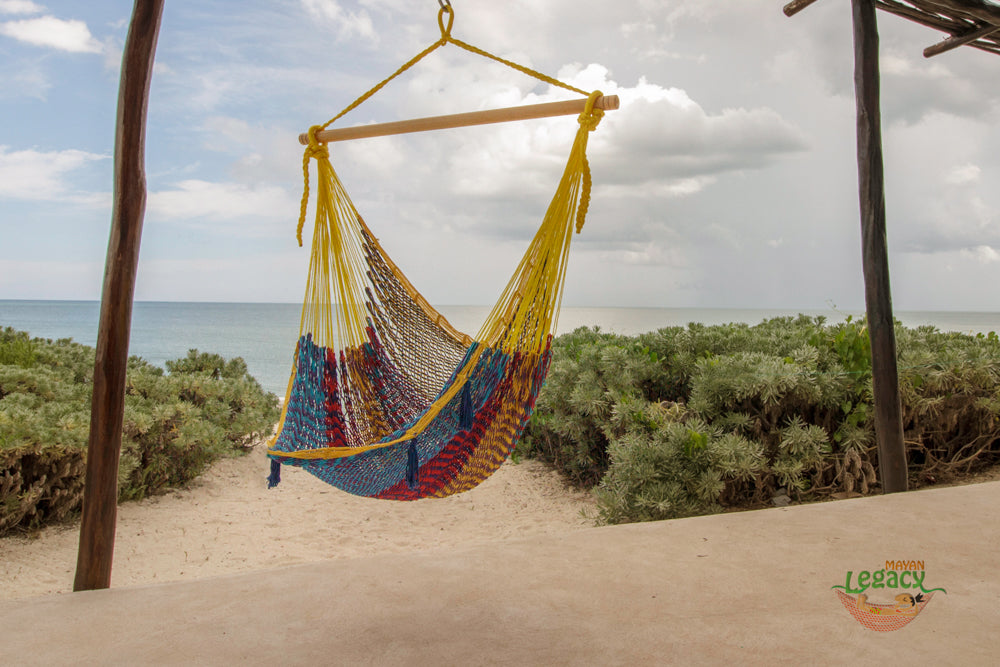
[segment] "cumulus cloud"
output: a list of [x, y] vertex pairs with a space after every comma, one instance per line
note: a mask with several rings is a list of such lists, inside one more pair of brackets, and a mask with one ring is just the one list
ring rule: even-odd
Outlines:
[[961, 250], [964, 256], [969, 257], [982, 264], [988, 264], [1000, 262], [1000, 253], [995, 249], [988, 245], [979, 245], [972, 248]]
[[[676, 265], [677, 253], [665, 251], [667, 235], [677, 247], [687, 247], [699, 233], [693, 223], [678, 236], [661, 226], [670, 204], [699, 196], [728, 175], [758, 171], [806, 149], [804, 133], [776, 111], [766, 107], [707, 110], [681, 88], [658, 85], [640, 76], [634, 85], [619, 83], [603, 65], [563, 67], [556, 77], [584, 90], [598, 89], [621, 97], [622, 109], [607, 113], [600, 128], [590, 136], [589, 153], [594, 176], [593, 220], [618, 220], [610, 237], [601, 236], [601, 227], [590, 228], [581, 243], [598, 240], [618, 261], [631, 265]], [[482, 235], [495, 241], [521, 241], [532, 236], [554, 192], [578, 127], [574, 117], [569, 116], [331, 145], [334, 164], [363, 215], [383, 230], [385, 223], [437, 233]], [[577, 96], [573, 93], [539, 84], [519, 73], [495, 67], [484, 76], [479, 62], [444, 58], [424, 63], [403, 87], [384, 91], [410, 117], [548, 102]], [[739, 241], [728, 228], [700, 241], [731, 245]], [[368, 120], [362, 109], [356, 120]]]
[[689, 98], [684, 90], [658, 88], [641, 80], [636, 88], [619, 90], [624, 105], [614, 124], [600, 140], [609, 166], [608, 170], [617, 181], [641, 184], [667, 179], [690, 180], [737, 170], [762, 168], [780, 156], [805, 150], [806, 141], [797, 128], [770, 108], [730, 108], [711, 114]]
[[93, 194], [81, 194], [73, 192], [66, 183], [66, 178], [70, 173], [80, 169], [92, 162], [107, 159], [107, 156], [71, 149], [59, 151], [42, 152], [31, 149], [19, 151], [9, 151], [7, 146], [0, 146], [0, 199], [39, 200], [64, 201], [69, 200], [92, 204], [96, 201]]
[[[633, 86], [622, 85], [611, 79], [607, 68], [593, 64], [586, 67], [572, 66], [562, 69], [559, 78], [585, 90], [598, 90], [621, 97], [621, 109], [607, 114], [600, 129], [591, 137], [590, 150], [601, 185], [619, 197], [641, 191], [644, 196], [680, 197], [695, 194], [712, 184], [719, 175], [727, 172], [759, 169], [784, 156], [807, 148], [802, 132], [771, 108], [733, 108], [710, 114], [681, 89], [659, 86], [642, 78]], [[469, 195], [496, 196], [502, 193], [549, 192], [565, 162], [577, 125], [566, 118], [510, 125], [492, 131], [474, 147], [467, 146], [451, 155], [449, 169], [455, 189]], [[540, 94], [519, 94], [516, 103], [542, 102], [567, 96], [562, 90]]]
[[981, 171], [980, 167], [972, 164], [965, 164], [953, 168], [945, 177], [945, 182], [949, 185], [957, 186], [969, 184], [976, 184], [980, 182]]
[[24, 97], [45, 100], [48, 93], [52, 88], [52, 84], [43, 68], [37, 63], [28, 63], [20, 61], [0, 62], [0, 100]]
[[374, 41], [378, 41], [371, 18], [365, 10], [353, 11], [345, 10], [337, 0], [302, 0], [302, 5], [310, 16], [324, 21], [336, 27], [341, 38], [346, 38], [355, 35]]
[[0, 0], [0, 14], [33, 14], [42, 13], [45, 8], [29, 0]]
[[50, 299], [54, 293], [63, 299], [78, 300], [92, 300], [100, 298], [103, 261], [77, 261], [65, 259], [51, 260], [28, 260], [0, 258], [0, 289], [6, 298], [27, 299]]
[[[982, 141], [982, 126], [964, 119], [942, 117], [926, 121], [917, 126], [898, 129], [899, 136], [891, 136], [888, 143], [891, 159], [887, 173], [887, 209], [900, 248], [907, 252], [936, 254], [958, 251], [969, 251], [982, 258], [981, 246], [1000, 248], [1000, 198], [994, 186], [998, 173], [990, 161], [991, 148]], [[930, 162], [926, 156], [934, 156]]]
[[248, 219], [265, 220], [286, 220], [298, 210], [298, 203], [283, 187], [264, 185], [250, 185], [228, 182], [212, 182], [194, 179], [178, 182], [172, 189], [149, 193], [148, 209], [150, 216], [165, 220], [178, 221], [242, 222]]
[[941, 201], [930, 203], [911, 224], [900, 226], [901, 246], [904, 251], [931, 254], [959, 251], [969, 251], [979, 258], [983, 257], [983, 248], [1000, 246], [1000, 210], [980, 195], [973, 193], [963, 196], [957, 191], [947, 191]]
[[905, 48], [887, 49], [880, 61], [883, 80], [883, 113], [887, 119], [914, 123], [937, 111], [965, 117], [979, 117], [997, 107], [1000, 102], [1000, 96], [992, 86], [983, 86], [981, 78], [963, 68], [955, 69], [950, 61], [939, 59], [923, 59], [913, 44]]
[[237, 181], [247, 183], [277, 183], [300, 178], [303, 147], [297, 141], [299, 129], [256, 122], [252, 123], [245, 120], [228, 116], [213, 116], [206, 118], [200, 130], [204, 133], [204, 147], [210, 151], [234, 155], [235, 160], [230, 169], [232, 175]]
[[101, 43], [94, 38], [85, 22], [78, 20], [62, 20], [49, 15], [37, 18], [25, 19], [0, 23], [0, 34], [37, 46], [53, 48], [64, 51], [76, 53], [102, 53], [104, 49]]

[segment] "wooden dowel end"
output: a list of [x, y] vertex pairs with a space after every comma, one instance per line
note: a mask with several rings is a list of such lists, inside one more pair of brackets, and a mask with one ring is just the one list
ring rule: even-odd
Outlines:
[[616, 95], [610, 95], [608, 96], [602, 96], [595, 101], [595, 107], [605, 110], [618, 110], [620, 107], [620, 98]]
[[[423, 118], [400, 121], [326, 130], [317, 133], [318, 140], [323, 143], [348, 140], [487, 124], [577, 114], [581, 113], [585, 110], [587, 99], [565, 101], [513, 107]], [[595, 107], [606, 111], [620, 109], [620, 101], [618, 95], [607, 95], [595, 99]], [[299, 144], [308, 145], [308, 133], [303, 133], [299, 135]]]
[[966, 44], [973, 42], [981, 38], [1000, 31], [1000, 26], [992, 25], [986, 25], [963, 35], [955, 35], [947, 38], [938, 43], [924, 49], [923, 54], [926, 59], [954, 49]]
[[792, 17], [818, 0], [793, 0], [783, 7], [783, 11], [787, 17]]

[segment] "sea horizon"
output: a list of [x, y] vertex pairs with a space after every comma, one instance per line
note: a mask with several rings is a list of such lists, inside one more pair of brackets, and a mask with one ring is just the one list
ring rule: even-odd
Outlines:
[[[269, 391], [282, 395], [286, 389], [299, 328], [302, 303], [182, 301], [138, 301], [134, 302], [129, 353], [161, 367], [169, 360], [184, 357], [190, 349], [219, 354], [226, 358], [243, 357], [250, 372]], [[832, 307], [818, 308], [721, 308], [687, 307], [563, 306], [556, 330], [557, 336], [584, 326], [624, 335], [633, 335], [672, 326], [685, 326], [694, 322], [711, 325], [739, 322], [754, 324], [775, 317], [803, 315], [825, 317], [829, 323], [862, 316], [864, 311]], [[0, 300], [0, 326], [28, 332], [32, 337], [54, 339], [70, 338], [85, 345], [95, 346], [100, 302], [95, 300]], [[1000, 313], [989, 311], [899, 311], [893, 315], [906, 326], [932, 325], [941, 330], [974, 334], [1000, 330]], [[474, 335], [490, 311], [490, 306], [434, 306], [458, 329]]]

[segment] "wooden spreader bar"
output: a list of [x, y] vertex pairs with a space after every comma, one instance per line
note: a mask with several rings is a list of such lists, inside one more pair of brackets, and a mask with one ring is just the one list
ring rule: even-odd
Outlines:
[[[317, 139], [323, 143], [444, 129], [575, 114], [581, 114], [586, 107], [587, 99], [580, 99], [472, 112], [334, 129], [324, 130], [317, 133]], [[605, 110], [617, 110], [620, 104], [618, 95], [609, 95], [597, 98], [594, 107]], [[308, 145], [308, 135], [304, 133], [299, 135], [299, 142], [304, 145]]]

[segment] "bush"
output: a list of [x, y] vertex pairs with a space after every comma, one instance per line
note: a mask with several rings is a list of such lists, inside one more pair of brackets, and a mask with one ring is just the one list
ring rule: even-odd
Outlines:
[[[827, 325], [823, 318], [774, 318], [754, 326], [742, 325], [672, 327], [634, 337], [615, 336], [584, 328], [555, 339], [552, 369], [517, 453], [550, 461], [580, 487], [597, 487], [600, 518], [607, 523], [671, 518], [720, 511], [728, 507], [762, 506], [782, 490], [797, 499], [819, 499], [835, 494], [870, 494], [878, 489], [871, 383], [870, 345], [864, 320]], [[916, 484], [937, 475], [968, 471], [1000, 461], [1000, 341], [995, 334], [975, 336], [939, 332], [932, 327], [896, 327], [906, 447], [911, 476]]]
[[[85, 458], [89, 429], [94, 349], [68, 340], [29, 339], [28, 334], [8, 328], [0, 330], [0, 535], [14, 529], [32, 528], [63, 519], [78, 510], [82, 499]], [[119, 473], [119, 500], [136, 499], [191, 480], [216, 458], [244, 451], [270, 432], [279, 415], [277, 400], [249, 375], [242, 359], [229, 360], [192, 350], [185, 359], [167, 362], [167, 372], [135, 356], [128, 360], [122, 446]]]

